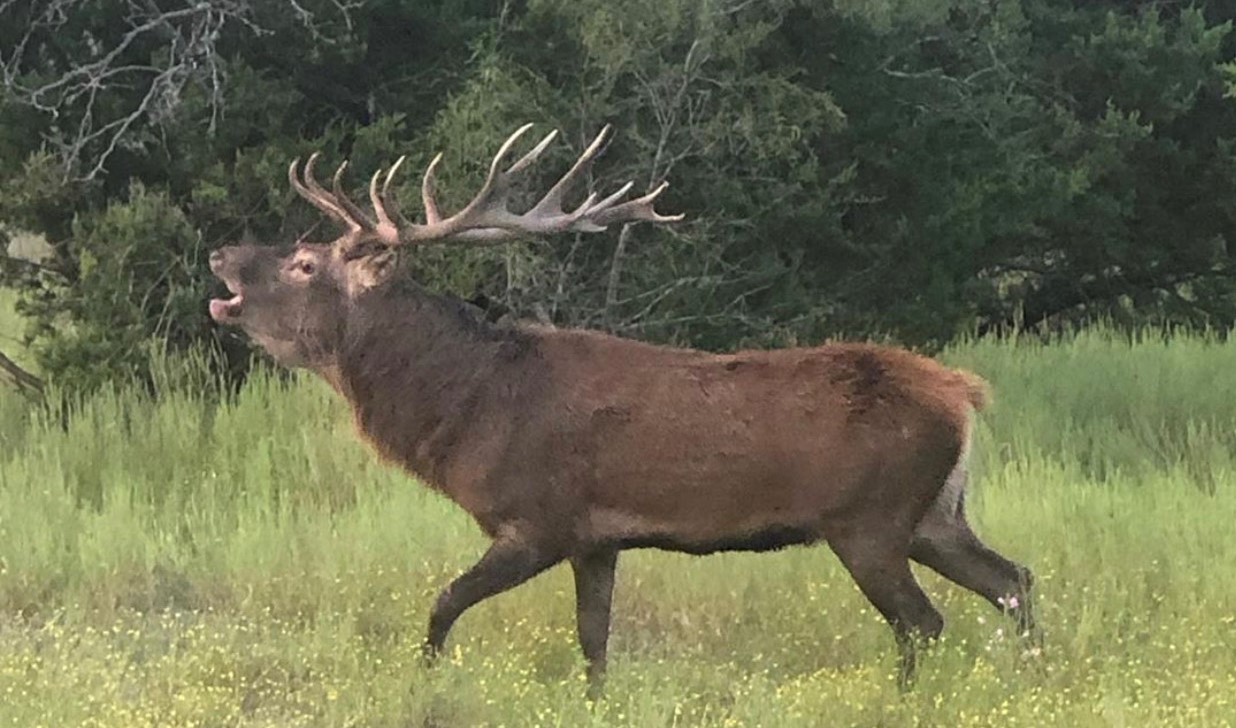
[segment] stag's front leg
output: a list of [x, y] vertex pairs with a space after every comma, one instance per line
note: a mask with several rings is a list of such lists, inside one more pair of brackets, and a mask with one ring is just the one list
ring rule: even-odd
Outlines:
[[617, 549], [601, 549], [571, 558], [576, 593], [577, 631], [581, 648], [587, 664], [587, 675], [590, 695], [595, 698], [600, 695], [607, 664], [607, 651], [617, 554]]
[[515, 538], [504, 538], [494, 542], [479, 561], [440, 593], [432, 610], [424, 651], [430, 662], [440, 653], [453, 623], [469, 608], [485, 599], [511, 589], [528, 580], [562, 560], [561, 551]]

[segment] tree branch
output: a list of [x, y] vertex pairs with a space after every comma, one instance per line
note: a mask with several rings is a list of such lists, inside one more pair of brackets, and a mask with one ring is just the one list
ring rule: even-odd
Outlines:
[[41, 379], [22, 368], [6, 355], [0, 351], [0, 371], [6, 384], [13, 387], [26, 397], [36, 398], [42, 395], [44, 384]]
[[[69, 21], [99, 12], [93, 0], [5, 0], [0, 3], [0, 24], [24, 29], [16, 42], [0, 51], [0, 87], [11, 100], [37, 110], [51, 117], [46, 139], [58, 151], [65, 181], [88, 182], [105, 172], [109, 158], [145, 126], [159, 127], [175, 113], [188, 86], [199, 85], [205, 89], [211, 111], [210, 129], [213, 133], [223, 112], [223, 89], [227, 79], [219, 44], [225, 30], [236, 25], [258, 36], [272, 33], [254, 20], [259, 0], [188, 0], [183, 6], [166, 10], [142, 0], [116, 0], [128, 28], [120, 37], [106, 45], [90, 27], [73, 27]], [[323, 39], [313, 16], [296, 0], [285, 0], [316, 41]], [[65, 62], [59, 49], [66, 41], [83, 43], [89, 50], [89, 60]], [[331, 0], [349, 31], [353, 28], [350, 12], [357, 2]]]
[[[708, 59], [707, 54], [696, 56], [701, 47], [701, 39], [695, 38], [687, 52], [683, 64], [682, 78], [670, 101], [665, 104], [661, 103], [657, 93], [650, 83], [640, 73], [635, 75], [643, 86], [653, 107], [659, 126], [658, 141], [649, 172], [648, 189], [652, 188], [656, 181], [669, 173], [671, 167], [680, 157], [673, 157], [667, 164], [665, 160], [671, 135], [676, 131], [679, 112], [683, 109], [686, 92], [699, 75], [699, 71]], [[632, 225], [628, 223], [621, 228], [613, 255], [607, 281], [604, 307], [608, 318], [612, 318], [612, 311], [616, 304], [624, 254], [630, 238]]]

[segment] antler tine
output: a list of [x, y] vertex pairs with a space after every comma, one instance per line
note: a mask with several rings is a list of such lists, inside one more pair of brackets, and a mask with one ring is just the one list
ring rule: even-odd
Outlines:
[[313, 171], [321, 152], [315, 151], [310, 155], [301, 171], [301, 180], [302, 186], [315, 201], [325, 204], [331, 208], [335, 214], [341, 214], [343, 210], [330, 200], [325, 191], [317, 182]]
[[[557, 129], [550, 131], [538, 144], [504, 172], [497, 172], [501, 160], [505, 157], [514, 141], [532, 126], [528, 123], [509, 137], [495, 157], [490, 169], [490, 177], [476, 199], [486, 199], [485, 207], [480, 216], [483, 223], [468, 238], [496, 240], [502, 237], [497, 230], [482, 231], [486, 226], [508, 230], [508, 238], [523, 232], [556, 232], [568, 230], [594, 232], [605, 229], [583, 219], [596, 205], [596, 193], [591, 194], [574, 211], [565, 212], [561, 206], [565, 191], [591, 164], [600, 153], [611, 129], [609, 124], [603, 128], [571, 167], [531, 209], [520, 215], [513, 215], [507, 208], [510, 177], [528, 167], [537, 160], [558, 133]], [[464, 216], [462, 212], [454, 217]]]
[[508, 137], [495, 155], [490, 166], [489, 177], [493, 178], [497, 176], [499, 167], [501, 163], [509, 153], [515, 142], [534, 125], [531, 123], [527, 123], [508, 136]]
[[371, 204], [380, 223], [385, 222], [385, 207], [378, 191], [378, 182], [382, 174], [382, 169], [379, 167], [371, 177], [368, 188], [368, 192]]
[[577, 220], [571, 229], [580, 232], [603, 232], [609, 223], [600, 224], [593, 220], [600, 213], [610, 208], [627, 194], [635, 183], [629, 181], [616, 191], [598, 202], [595, 194], [590, 195], [572, 214]]
[[332, 179], [332, 191], [335, 200], [349, 216], [361, 229], [368, 230], [372, 229], [374, 225], [367, 215], [348, 197], [342, 186], [342, 175], [348, 165], [348, 161], [344, 160], [338, 168]]
[[[599, 133], [566, 173], [562, 176], [526, 215], [563, 214], [562, 203], [566, 189], [590, 167], [592, 163], [601, 153], [612, 127], [607, 124]], [[592, 195], [572, 213], [576, 218], [583, 217], [595, 204], [595, 195]]]
[[301, 197], [312, 204], [319, 209], [333, 217], [337, 217], [339, 211], [323, 201], [315, 197], [312, 191], [305, 186], [298, 176], [299, 168], [299, 158], [295, 158], [290, 164], [288, 170], [288, 181], [295, 192]]
[[[500, 172], [500, 167], [514, 145], [534, 124], [528, 123], [518, 129], [508, 137], [493, 158], [486, 179], [477, 195], [457, 214], [448, 219], [448, 221], [458, 220], [464, 222], [478, 210], [484, 210], [488, 208], [504, 208], [507, 189], [507, 173]], [[539, 154], [535, 149], [512, 166], [512, 170], [523, 162], [534, 153]]]
[[329, 193], [316, 182], [313, 173], [313, 169], [320, 152], [315, 152], [310, 155], [302, 171], [303, 182], [295, 179], [294, 171], [295, 162], [289, 173], [294, 189], [305, 199], [318, 208], [349, 228], [356, 229], [357, 224]]
[[297, 175], [299, 164], [299, 159], [297, 156], [289, 165], [287, 173], [289, 184], [298, 195], [306, 198], [309, 196], [307, 191], [300, 182]]
[[610, 195], [594, 205], [588, 210], [588, 214], [594, 214], [612, 207], [634, 187], [634, 182], [628, 181], [620, 188]]
[[406, 155], [400, 157], [386, 173], [385, 181], [380, 191], [378, 189], [378, 182], [382, 174], [382, 169], [377, 170], [371, 179], [369, 190], [370, 199], [380, 225], [397, 229], [398, 225], [394, 218], [402, 219], [396, 207], [392, 202], [388, 193], [395, 174], [406, 158]]
[[594, 206], [594, 210], [588, 212], [587, 218], [596, 224], [605, 227], [615, 222], [643, 221], [654, 222], [672, 222], [684, 219], [684, 214], [670, 215], [662, 215], [654, 210], [654, 201], [669, 185], [668, 181], [664, 181], [655, 189], [642, 197], [603, 209], [600, 205]]
[[[464, 229], [480, 227], [501, 227], [501, 223], [513, 217], [506, 209], [506, 201], [508, 190], [508, 173], [500, 171], [501, 165], [518, 139], [533, 126], [529, 123], [519, 128], [507, 138], [491, 162], [489, 172], [480, 190], [464, 208], [448, 218], [442, 219], [437, 213], [438, 209], [434, 195], [434, 170], [442, 155], [437, 155], [426, 171], [422, 187], [422, 196], [426, 209], [427, 224], [421, 226], [413, 226], [407, 229], [406, 239], [412, 241], [423, 241], [448, 237]], [[535, 149], [513, 165], [512, 169], [522, 164], [526, 166], [539, 152]]]
[[[403, 161], [408, 158], [408, 154], [403, 154], [403, 156], [398, 158], [387, 172], [386, 182], [382, 182], [382, 210], [377, 214], [382, 215], [383, 221], [394, 223], [392, 217], [399, 218], [399, 210], [397, 205], [392, 204], [391, 195], [391, 183], [394, 182], [394, 173], [399, 172], [399, 167], [403, 167]], [[387, 213], [387, 208], [394, 209], [394, 215], [388, 215]]]
[[435, 190], [436, 182], [435, 171], [443, 156], [442, 153], [438, 153], [427, 167], [422, 180], [422, 201], [427, 224], [431, 225], [439, 223], [441, 218], [435, 197]]
[[549, 144], [559, 133], [556, 128], [548, 134], [532, 149], [506, 170], [505, 175], [508, 176], [516, 174], [529, 166], [542, 154]]
[[612, 126], [607, 123], [572, 166], [551, 188], [534, 207], [520, 217], [525, 219], [545, 218], [551, 221], [546, 223], [547, 230], [559, 229], [583, 232], [602, 232], [606, 227], [593, 223], [589, 218], [594, 212], [610, 207], [628, 191], [632, 185], [628, 184], [601, 202], [597, 202], [597, 195], [593, 192], [574, 210], [568, 213], [563, 210], [563, 201], [566, 190], [584, 173], [606, 148]]

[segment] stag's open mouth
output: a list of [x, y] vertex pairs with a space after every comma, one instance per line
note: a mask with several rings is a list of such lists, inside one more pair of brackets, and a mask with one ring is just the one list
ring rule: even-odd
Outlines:
[[229, 323], [235, 321], [241, 314], [243, 310], [243, 295], [232, 283], [227, 283], [228, 290], [233, 294], [231, 298], [226, 299], [218, 298], [211, 299], [209, 303], [209, 312], [212, 319], [219, 323]]

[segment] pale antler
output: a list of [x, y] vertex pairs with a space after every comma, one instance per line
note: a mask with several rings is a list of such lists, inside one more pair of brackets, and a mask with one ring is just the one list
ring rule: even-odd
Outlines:
[[410, 223], [396, 212], [389, 194], [394, 175], [405, 158], [401, 157], [386, 173], [380, 190], [378, 184], [383, 175], [379, 169], [370, 180], [369, 195], [377, 221], [371, 220], [342, 190], [341, 179], [346, 160], [336, 172], [329, 192], [315, 181], [312, 170], [318, 153], [311, 155], [304, 168], [303, 181], [297, 178], [298, 159], [289, 166], [289, 181], [298, 194], [347, 228], [348, 232], [336, 242], [345, 253], [366, 240], [374, 239], [388, 246], [425, 243], [450, 239], [476, 244], [504, 242], [528, 233], [599, 232], [616, 223], [647, 221], [660, 223], [681, 220], [683, 215], [662, 215], [654, 210], [654, 200], [668, 185], [667, 181], [643, 197], [619, 203], [633, 185], [629, 183], [599, 202], [594, 192], [571, 212], [563, 209], [564, 196], [569, 186], [581, 177], [600, 154], [611, 128], [607, 124], [571, 167], [531, 209], [519, 215], [508, 210], [512, 176], [532, 165], [558, 133], [555, 129], [504, 172], [499, 169], [515, 143], [532, 125], [527, 124], [509, 136], [493, 159], [487, 176], [478, 194], [457, 213], [443, 219], [435, 198], [435, 170], [443, 155], [437, 155], [427, 167], [421, 187], [426, 220], [424, 224]]

